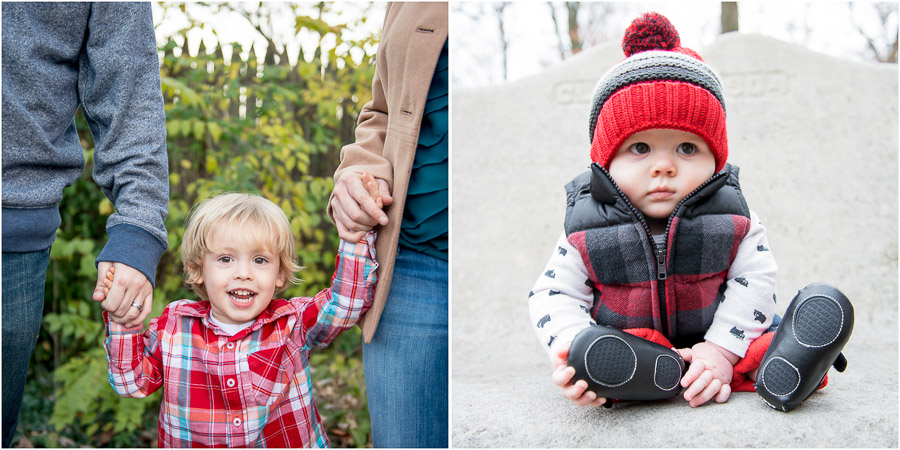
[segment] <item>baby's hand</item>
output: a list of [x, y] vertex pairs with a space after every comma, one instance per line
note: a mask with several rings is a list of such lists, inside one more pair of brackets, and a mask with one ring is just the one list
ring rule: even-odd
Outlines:
[[555, 384], [561, 387], [563, 396], [571, 400], [577, 406], [602, 406], [606, 401], [604, 397], [599, 397], [592, 391], [587, 391], [588, 383], [583, 380], [579, 380], [572, 385], [571, 381], [575, 373], [575, 368], [566, 365], [569, 348], [567, 347], [559, 352], [553, 359], [553, 368], [552, 379]]
[[725, 403], [730, 396], [731, 390], [730, 385], [733, 374], [733, 366], [741, 357], [711, 342], [701, 342], [691, 348], [677, 349], [685, 361], [691, 364], [681, 382], [682, 386], [687, 388], [684, 394], [685, 400], [689, 401], [692, 407], [697, 407], [712, 399], [718, 403]]

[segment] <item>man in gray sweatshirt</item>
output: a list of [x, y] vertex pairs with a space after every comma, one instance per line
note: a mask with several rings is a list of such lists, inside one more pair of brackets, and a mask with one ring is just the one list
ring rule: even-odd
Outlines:
[[[110, 266], [115, 267], [114, 283], [102, 304], [120, 324], [141, 323], [150, 312], [157, 264], [168, 243], [164, 222], [168, 209], [168, 172], [165, 121], [150, 3], [2, 3], [2, 446], [9, 447], [16, 428], [25, 385], [28, 364], [40, 330], [49, 251], [61, 222], [59, 207], [64, 188], [73, 184], [84, 170], [85, 160], [73, 117], [80, 106], [95, 140], [93, 178], [117, 209], [105, 224], [109, 238], [97, 259], [99, 285]], [[95, 301], [105, 298], [102, 289], [94, 293]]]

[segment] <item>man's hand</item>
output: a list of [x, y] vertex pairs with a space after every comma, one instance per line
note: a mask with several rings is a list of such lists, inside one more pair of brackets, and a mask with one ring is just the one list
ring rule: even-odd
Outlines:
[[[101, 261], [98, 265], [98, 280], [92, 298], [96, 301], [100, 301], [103, 308], [109, 312], [110, 320], [127, 327], [134, 327], [142, 324], [152, 311], [153, 289], [151, 283], [141, 272], [123, 263]], [[140, 309], [132, 304], [142, 305]]]
[[[331, 203], [332, 210], [339, 236], [347, 242], [357, 242], [364, 237], [366, 232], [378, 224], [385, 225], [389, 222], [387, 216], [382, 210], [382, 206], [390, 205], [392, 201], [388, 184], [385, 180], [379, 179], [372, 180], [371, 175], [364, 173], [351, 172], [344, 175], [335, 186]], [[382, 205], [377, 204], [378, 196]]]
[[575, 373], [575, 368], [566, 365], [569, 348], [567, 347], [559, 352], [553, 359], [553, 366], [552, 379], [555, 384], [561, 387], [563, 396], [571, 400], [577, 406], [601, 406], [606, 402], [606, 398], [601, 397], [597, 397], [593, 391], [587, 391], [588, 383], [583, 380], [579, 380], [572, 385], [571, 380]]
[[689, 401], [692, 407], [697, 407], [712, 399], [719, 404], [727, 401], [731, 393], [730, 385], [733, 374], [733, 365], [740, 360], [739, 356], [711, 342], [701, 342], [691, 348], [677, 349], [682, 358], [691, 365], [681, 381], [682, 386], [688, 388], [684, 393], [685, 400]]

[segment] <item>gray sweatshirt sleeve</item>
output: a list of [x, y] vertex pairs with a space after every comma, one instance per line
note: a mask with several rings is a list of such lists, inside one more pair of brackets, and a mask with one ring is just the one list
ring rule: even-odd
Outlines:
[[96, 261], [121, 262], [139, 270], [155, 285], [156, 266], [167, 245], [167, 235], [164, 223], [168, 210], [169, 189], [164, 105], [161, 90], [159, 68], [150, 3], [92, 3], [84, 50], [79, 60], [78, 89], [83, 111], [95, 140], [93, 177], [117, 210], [109, 217], [106, 226], [109, 239]]

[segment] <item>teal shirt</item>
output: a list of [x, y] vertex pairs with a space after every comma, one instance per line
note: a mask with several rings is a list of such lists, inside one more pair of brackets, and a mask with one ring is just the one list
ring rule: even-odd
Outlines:
[[428, 92], [412, 170], [410, 178], [399, 238], [399, 245], [448, 261], [448, 101], [448, 46], [445, 40]]

